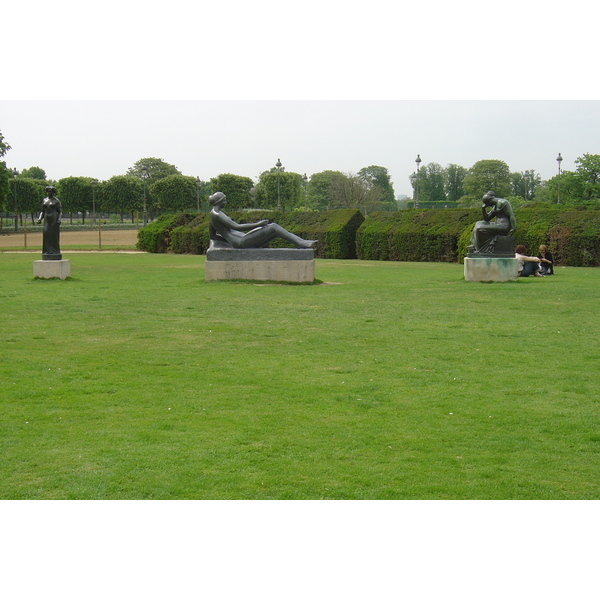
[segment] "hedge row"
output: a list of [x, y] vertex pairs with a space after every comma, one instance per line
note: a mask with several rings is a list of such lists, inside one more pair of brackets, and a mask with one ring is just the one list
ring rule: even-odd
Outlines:
[[[359, 210], [344, 209], [324, 212], [308, 212], [278, 213], [257, 211], [250, 213], [233, 212], [229, 215], [240, 223], [257, 221], [265, 218], [276, 222], [301, 237], [318, 241], [315, 254], [318, 258], [445, 262], [463, 261], [475, 222], [481, 218], [481, 209], [447, 209], [443, 210], [409, 209], [393, 213], [385, 212], [374, 213], [365, 220]], [[547, 244], [557, 263], [572, 266], [600, 266], [600, 207], [564, 207], [539, 203], [516, 209], [517, 229], [514, 243], [526, 245], [530, 254], [537, 254], [538, 245]], [[195, 215], [185, 214], [163, 216], [139, 231], [138, 248], [151, 252], [169, 252], [203, 254], [208, 247], [208, 214]], [[280, 248], [290, 244], [276, 239], [270, 246]]]
[[[264, 219], [277, 223], [286, 229], [305, 239], [316, 239], [315, 257], [339, 259], [356, 258], [356, 232], [364, 220], [362, 213], [354, 209], [342, 209], [325, 212], [302, 212], [280, 213], [269, 211], [235, 212], [227, 213], [233, 220], [242, 223], [254, 222]], [[184, 213], [176, 215], [164, 215], [139, 231], [137, 247], [142, 250], [158, 253], [164, 252], [204, 254], [209, 246], [209, 216], [205, 213], [194, 215]], [[267, 247], [292, 247], [288, 242], [278, 239], [270, 243]]]
[[[464, 259], [475, 222], [481, 219], [481, 209], [457, 209], [435, 210], [410, 209], [393, 213], [378, 213], [368, 217], [357, 233], [357, 253], [359, 258], [377, 260], [424, 261], [456, 262]], [[556, 263], [571, 266], [600, 266], [600, 207], [564, 207], [539, 203], [515, 209], [517, 228], [515, 235], [515, 244], [525, 244], [529, 253], [535, 255], [540, 245], [545, 243], [553, 255]]]

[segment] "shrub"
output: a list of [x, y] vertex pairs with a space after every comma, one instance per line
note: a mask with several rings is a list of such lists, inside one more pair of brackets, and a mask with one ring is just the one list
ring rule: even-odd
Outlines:
[[[232, 212], [228, 215], [235, 221], [241, 223], [255, 222], [264, 219], [277, 223], [291, 232], [305, 239], [313, 239], [318, 241], [315, 250], [315, 256], [321, 258], [333, 258], [337, 259], [356, 258], [356, 231], [365, 219], [358, 209], [341, 209], [324, 212], [297, 212], [281, 213], [270, 211]], [[209, 245], [209, 215], [202, 213], [194, 217], [187, 214], [162, 216], [155, 222], [140, 230], [138, 237], [138, 248], [151, 252], [165, 252], [201, 254], [205, 253]], [[292, 245], [280, 239], [271, 242], [267, 247], [292, 247]]]
[[161, 215], [153, 222], [140, 229], [138, 236], [137, 248], [146, 252], [159, 253], [167, 252], [170, 246], [171, 240], [170, 238], [172, 230], [186, 224], [194, 218], [191, 214], [181, 213], [176, 215]]
[[458, 240], [465, 229], [472, 225], [476, 211], [465, 209], [432, 210], [411, 209], [394, 213], [377, 213], [368, 217], [357, 232], [357, 254], [360, 259], [383, 260], [416, 261], [454, 262], [458, 260]]

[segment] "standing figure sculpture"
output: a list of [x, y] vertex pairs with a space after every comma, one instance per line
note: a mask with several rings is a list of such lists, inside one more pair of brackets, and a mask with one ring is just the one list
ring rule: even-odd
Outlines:
[[[474, 227], [471, 239], [471, 244], [468, 248], [469, 254], [496, 254], [509, 249], [499, 246], [505, 246], [502, 236], [509, 237], [513, 235], [516, 229], [516, 221], [513, 210], [509, 201], [505, 199], [496, 197], [492, 191], [488, 191], [482, 198], [482, 212], [483, 220], [476, 223]], [[514, 256], [514, 241], [511, 237], [510, 242], [513, 248], [509, 252]]]
[[61, 216], [61, 204], [59, 199], [55, 196], [56, 192], [56, 188], [48, 185], [45, 189], [47, 196], [42, 202], [42, 208], [37, 223], [41, 224], [44, 220], [42, 260], [61, 260], [62, 256], [59, 244]]
[[210, 248], [233, 248], [238, 249], [259, 248], [278, 237], [289, 242], [298, 248], [312, 248], [317, 240], [305, 240], [286, 230], [276, 223], [270, 223], [266, 219], [255, 223], [243, 224], [236, 223], [220, 210], [226, 205], [226, 196], [221, 192], [217, 192], [209, 197], [209, 202], [213, 208], [210, 212], [209, 234], [210, 238]]

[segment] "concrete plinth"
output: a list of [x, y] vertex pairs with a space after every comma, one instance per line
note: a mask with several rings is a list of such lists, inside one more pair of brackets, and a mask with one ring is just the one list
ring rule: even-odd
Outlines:
[[466, 281], [479, 282], [495, 282], [518, 281], [518, 260], [516, 257], [508, 258], [484, 257], [472, 258], [466, 257], [464, 260], [464, 276]]
[[38, 260], [33, 262], [33, 273], [34, 277], [45, 279], [59, 278], [63, 280], [70, 276], [70, 260], [64, 259], [59, 260]]
[[206, 281], [241, 279], [245, 280], [290, 282], [299, 283], [312, 282], [315, 278], [315, 270], [314, 251], [309, 249], [266, 248], [251, 249], [215, 248], [207, 251], [204, 269]]

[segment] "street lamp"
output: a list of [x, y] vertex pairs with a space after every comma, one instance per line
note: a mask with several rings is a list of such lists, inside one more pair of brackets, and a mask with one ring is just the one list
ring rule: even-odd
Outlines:
[[306, 213], [307, 207], [307, 186], [308, 178], [306, 174], [307, 173], [305, 173], [302, 179], [303, 179], [304, 193], [305, 205], [304, 209]]
[[561, 155], [561, 153], [559, 153], [556, 159], [556, 160], [558, 164], [558, 188], [557, 193], [558, 191], [557, 198], [557, 204], [560, 204], [560, 185], [561, 167], [561, 163], [563, 159]]
[[147, 167], [143, 164], [141, 167], [141, 175], [143, 183], [143, 226], [147, 226], [147, 216], [146, 195], [146, 179], [148, 175]]
[[17, 169], [15, 168], [13, 169], [14, 187], [14, 226], [15, 232], [18, 231], [18, 217], [17, 210], [18, 212], [17, 203], [17, 196], [16, 181], [18, 173]]
[[415, 160], [417, 167], [416, 191], [415, 202], [415, 208], [419, 208], [419, 169], [421, 161], [420, 156], [421, 155], [417, 155], [417, 157]]
[[197, 210], [199, 214], [200, 212], [200, 189], [201, 181], [198, 175], [196, 178], [197, 196]]
[[97, 183], [98, 182], [94, 179], [90, 180], [90, 184], [92, 188], [92, 214], [91, 223], [93, 227], [95, 216], [95, 187]]
[[277, 203], [278, 210], [280, 213], [281, 209], [280, 188], [280, 169], [282, 165], [282, 164], [279, 158], [276, 164], [277, 172], [277, 198], [278, 202]]

